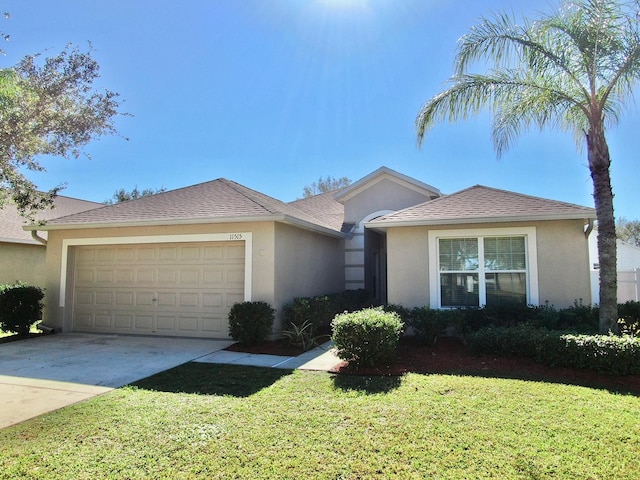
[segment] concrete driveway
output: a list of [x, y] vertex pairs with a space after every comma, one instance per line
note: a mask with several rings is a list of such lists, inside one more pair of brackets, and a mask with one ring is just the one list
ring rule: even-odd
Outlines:
[[223, 349], [234, 342], [229, 340], [219, 340], [161, 337], [151, 337], [71, 333], [59, 334], [0, 344], [0, 429], [39, 415], [92, 397], [148, 376]]

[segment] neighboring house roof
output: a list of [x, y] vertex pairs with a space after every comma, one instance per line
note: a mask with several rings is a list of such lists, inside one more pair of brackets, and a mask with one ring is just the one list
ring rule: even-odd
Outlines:
[[[12, 243], [35, 244], [41, 244], [33, 239], [30, 233], [22, 228], [29, 222], [23, 217], [21, 217], [16, 207], [12, 204], [6, 204], [0, 211], [0, 242]], [[62, 196], [57, 196], [54, 200], [54, 208], [49, 208], [37, 212], [35, 216], [35, 222], [51, 220], [50, 219], [96, 208], [102, 206], [102, 204], [94, 202]]]
[[392, 179], [410, 189], [424, 194], [429, 197], [434, 198], [438, 197], [442, 194], [437, 188], [422, 182], [391, 169], [383, 166], [359, 180], [341, 189], [335, 193], [334, 197], [337, 201], [342, 203], [356, 195], [362, 190], [368, 188], [376, 183], [385, 179]]
[[582, 219], [595, 219], [595, 209], [563, 202], [551, 200], [483, 186], [477, 185], [467, 189], [448, 195], [390, 214], [375, 219], [367, 224], [373, 227], [384, 227], [422, 225], [436, 225], [543, 220]]
[[331, 223], [331, 219], [314, 217], [306, 211], [226, 179], [215, 180], [107, 206], [90, 211], [55, 219], [43, 226], [31, 225], [30, 229], [40, 230], [126, 226], [239, 222], [262, 221], [277, 221], [288, 223], [334, 235], [340, 235], [339, 230]]

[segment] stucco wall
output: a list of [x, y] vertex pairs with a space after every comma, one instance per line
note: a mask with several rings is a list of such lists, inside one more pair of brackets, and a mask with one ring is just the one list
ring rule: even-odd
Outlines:
[[387, 179], [382, 180], [350, 198], [344, 202], [345, 210], [345, 221], [357, 223], [370, 214], [378, 211], [391, 210], [395, 211], [427, 201], [430, 198], [426, 195]]
[[252, 300], [260, 300], [275, 304], [274, 273], [274, 222], [261, 222], [259, 223], [245, 223], [149, 227], [138, 227], [49, 231], [46, 261], [46, 270], [45, 323], [54, 327], [69, 330], [71, 325], [72, 287], [72, 265], [73, 255], [70, 251], [68, 266], [67, 296], [64, 308], [59, 306], [62, 253], [62, 243], [64, 239], [141, 236], [250, 232], [253, 234], [252, 245], [253, 262], [252, 277]]
[[538, 271], [539, 303], [543, 304], [547, 301], [559, 308], [572, 305], [575, 300], [581, 299], [587, 304], [591, 302], [587, 240], [584, 235], [584, 221], [554, 221], [502, 224], [495, 224], [448, 226], [442, 228], [426, 227], [401, 227], [387, 229], [388, 286], [388, 301], [410, 307], [430, 304], [429, 291], [428, 230], [445, 230], [479, 228], [480, 229], [510, 227], [536, 227]]
[[0, 284], [13, 283], [17, 281], [21, 281], [31, 285], [39, 286], [44, 288], [46, 275], [45, 268], [45, 262], [46, 250], [44, 245], [16, 244], [15, 243], [0, 243]]
[[274, 306], [278, 311], [277, 319], [281, 321], [282, 306], [291, 302], [294, 297], [318, 295], [343, 291], [344, 287], [344, 240], [327, 236], [281, 224], [275, 224], [275, 293]]

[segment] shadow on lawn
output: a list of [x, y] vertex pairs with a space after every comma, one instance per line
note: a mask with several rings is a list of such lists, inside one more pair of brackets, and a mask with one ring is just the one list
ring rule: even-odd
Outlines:
[[388, 393], [400, 387], [402, 380], [402, 376], [372, 376], [350, 375], [335, 375], [333, 378], [334, 385], [338, 388], [345, 391], [349, 391], [353, 390], [369, 394]]
[[213, 364], [190, 362], [135, 382], [131, 386], [148, 390], [176, 393], [187, 393], [205, 395], [248, 397], [271, 385], [280, 379], [292, 373], [292, 370], [235, 365]]

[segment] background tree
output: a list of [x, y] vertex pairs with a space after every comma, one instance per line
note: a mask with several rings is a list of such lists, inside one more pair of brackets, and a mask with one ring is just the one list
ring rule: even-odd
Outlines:
[[[38, 191], [36, 185], [26, 178], [23, 171], [45, 171], [40, 158], [45, 155], [76, 158], [81, 155], [83, 147], [96, 137], [117, 132], [113, 121], [119, 113], [120, 101], [117, 94], [109, 90], [97, 91], [93, 84], [99, 76], [99, 64], [91, 57], [91, 49], [85, 52], [69, 46], [58, 55], [50, 58], [42, 58], [40, 54], [26, 56], [14, 67], [0, 69], [0, 208], [9, 201], [13, 202], [21, 214], [31, 218], [36, 210], [51, 206], [55, 194], [64, 186], [59, 186], [47, 192]], [[7, 40], [7, 35], [0, 33]]]
[[107, 205], [117, 204], [123, 202], [164, 192], [166, 191], [166, 187], [162, 187], [155, 189], [151, 189], [149, 188], [141, 190], [138, 189], [137, 184], [130, 192], [122, 188], [114, 192], [112, 198], [106, 199], [103, 203]]
[[[579, 144], [586, 143], [589, 168], [593, 183], [598, 232], [600, 275], [600, 331], [617, 330], [617, 303], [616, 240], [610, 172], [611, 161], [605, 135], [606, 128], [616, 124], [625, 106], [633, 98], [633, 90], [640, 77], [640, 2], [609, 0], [566, 0], [557, 11], [532, 22], [524, 20], [520, 25], [506, 13], [485, 19], [460, 39], [455, 61], [455, 70], [450, 87], [427, 102], [421, 109], [416, 120], [418, 141], [421, 145], [426, 132], [438, 121], [457, 121], [488, 107], [493, 112], [493, 140], [498, 156], [510, 146], [516, 137], [533, 125], [540, 127], [555, 126], [574, 133]], [[467, 68], [479, 60], [493, 66], [484, 74], [469, 73]]]
[[342, 177], [337, 179], [328, 175], [326, 178], [320, 177], [317, 182], [314, 182], [310, 185], [305, 186], [303, 190], [303, 197], [306, 198], [319, 194], [327, 192], [348, 186], [352, 181], [346, 177]]
[[625, 217], [620, 217], [616, 222], [616, 233], [619, 238], [624, 241], [630, 244], [640, 247], [640, 220], [637, 219], [633, 220], [626, 219]]

